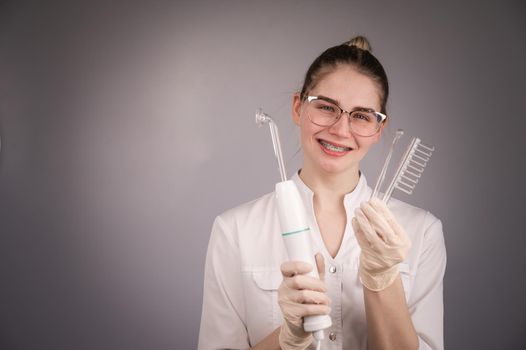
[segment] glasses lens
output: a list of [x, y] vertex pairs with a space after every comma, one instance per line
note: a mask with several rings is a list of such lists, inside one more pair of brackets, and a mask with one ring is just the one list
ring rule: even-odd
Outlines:
[[[339, 106], [335, 104], [319, 98], [314, 98], [308, 102], [307, 114], [311, 122], [320, 126], [332, 126], [339, 119], [342, 112]], [[382, 114], [373, 111], [363, 110], [352, 111], [348, 119], [351, 131], [360, 136], [372, 136], [378, 131], [384, 118]]]
[[381, 115], [374, 112], [366, 111], [355, 111], [351, 113], [350, 120], [350, 125], [353, 132], [359, 135], [364, 136], [370, 136], [376, 133], [380, 127], [380, 124], [383, 119]]
[[310, 120], [314, 123], [321, 126], [329, 126], [335, 123], [335, 121], [339, 118], [340, 112], [340, 108], [336, 105], [327, 101], [320, 99], [314, 99], [309, 102], [308, 107], [307, 113]]

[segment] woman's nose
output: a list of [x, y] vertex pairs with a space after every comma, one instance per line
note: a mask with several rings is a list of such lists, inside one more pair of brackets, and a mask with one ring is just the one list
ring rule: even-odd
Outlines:
[[329, 128], [329, 132], [330, 132], [341, 137], [349, 137], [351, 134], [349, 119], [348, 113], [347, 112], [343, 112], [338, 121]]

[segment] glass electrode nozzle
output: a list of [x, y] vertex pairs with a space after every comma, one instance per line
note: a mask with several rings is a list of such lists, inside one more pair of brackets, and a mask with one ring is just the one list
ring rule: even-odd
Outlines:
[[282, 154], [281, 147], [278, 130], [277, 126], [270, 116], [266, 114], [260, 109], [256, 110], [255, 120], [257, 125], [261, 126], [264, 124], [269, 124], [275, 156], [276, 156], [278, 162], [278, 166], [280, 173], [282, 181], [287, 181], [287, 177]]

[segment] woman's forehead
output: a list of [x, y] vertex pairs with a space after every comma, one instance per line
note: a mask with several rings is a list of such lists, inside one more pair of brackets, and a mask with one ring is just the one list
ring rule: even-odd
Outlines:
[[337, 101], [342, 108], [352, 108], [358, 106], [372, 108], [376, 110], [380, 110], [380, 89], [374, 80], [367, 76], [359, 72], [355, 68], [348, 66], [341, 66], [323, 76], [309, 94], [314, 95], [323, 95]]

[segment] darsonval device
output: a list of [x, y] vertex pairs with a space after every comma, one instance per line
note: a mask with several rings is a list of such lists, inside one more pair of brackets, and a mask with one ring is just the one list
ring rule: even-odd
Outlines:
[[[269, 124], [271, 133], [274, 151], [277, 160], [282, 182], [275, 184], [275, 194], [278, 213], [283, 238], [290, 261], [301, 261], [311, 264], [313, 268], [309, 274], [312, 277], [319, 278], [317, 271], [314, 255], [310, 242], [309, 234], [311, 233], [308, 223], [304, 205], [296, 185], [292, 180], [287, 180], [282, 154], [279, 136], [278, 129], [271, 117], [259, 110], [256, 113], [256, 123], [259, 127], [264, 124]], [[305, 316], [303, 325], [305, 332], [311, 332], [317, 342], [317, 349], [320, 349], [321, 340], [325, 337], [323, 330], [333, 325], [331, 319], [328, 315]]]

